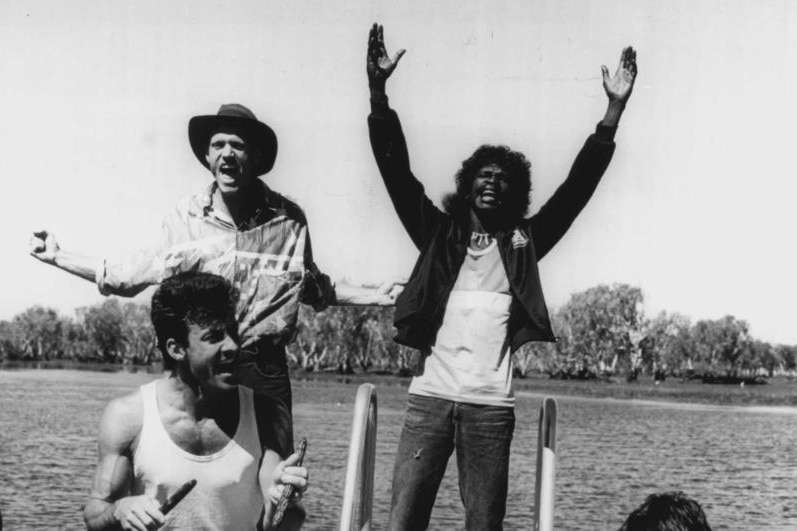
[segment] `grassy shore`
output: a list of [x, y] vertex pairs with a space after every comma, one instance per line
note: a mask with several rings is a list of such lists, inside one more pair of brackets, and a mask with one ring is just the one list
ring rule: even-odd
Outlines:
[[797, 382], [783, 377], [777, 377], [762, 385], [749, 385], [705, 384], [697, 380], [683, 382], [679, 379], [668, 379], [663, 382], [655, 383], [650, 377], [634, 382], [626, 382], [555, 380], [544, 378], [515, 380], [515, 388], [556, 395], [579, 396], [602, 398], [631, 399], [728, 405], [788, 406], [797, 407]]
[[[675, 378], [670, 378], [663, 382], [656, 383], [649, 377], [642, 377], [636, 382], [593, 380], [588, 381], [568, 380], [555, 380], [542, 375], [520, 379], [516, 377], [514, 384], [516, 390], [551, 395], [600, 398], [631, 399], [720, 405], [773, 406], [784, 406], [797, 407], [797, 382], [796, 378], [776, 377], [761, 385], [747, 385], [705, 384], [697, 380], [685, 381]], [[122, 370], [146, 372], [160, 372], [159, 367], [93, 364], [65, 361], [48, 362], [0, 362], [0, 370], [37, 369], [56, 369], [93, 370], [109, 372]], [[411, 378], [383, 374], [363, 373], [344, 375], [333, 373], [317, 373], [294, 370], [290, 376], [295, 380], [326, 380], [359, 383], [369, 382], [382, 386], [386, 385], [408, 387]]]
[[[542, 375], [522, 379], [516, 378], [513, 383], [516, 390], [551, 395], [600, 398], [630, 399], [722, 405], [771, 406], [784, 406], [797, 407], [797, 381], [784, 377], [777, 377], [762, 385], [744, 385], [704, 384], [697, 380], [683, 382], [679, 379], [671, 378], [657, 384], [651, 378], [645, 377], [636, 382], [592, 380], [588, 381], [568, 380], [554, 380]], [[296, 370], [292, 375], [292, 379], [319, 380], [331, 379], [350, 382], [369, 382], [379, 385], [394, 385], [409, 386], [410, 379], [390, 375], [360, 374], [346, 376], [327, 373], [308, 373]]]

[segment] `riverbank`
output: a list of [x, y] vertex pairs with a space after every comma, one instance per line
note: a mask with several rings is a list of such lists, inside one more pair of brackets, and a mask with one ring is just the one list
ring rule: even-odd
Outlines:
[[656, 383], [651, 377], [635, 382], [623, 382], [555, 380], [542, 378], [515, 380], [515, 388], [530, 391], [550, 394], [602, 398], [627, 399], [722, 405], [749, 406], [782, 406], [797, 407], [797, 382], [784, 377], [776, 377], [761, 385], [705, 384], [698, 380], [684, 381], [674, 378]]
[[[551, 379], [543, 375], [514, 380], [515, 390], [550, 395], [599, 398], [626, 399], [741, 406], [782, 406], [797, 407], [797, 382], [794, 378], [780, 377], [771, 378], [767, 384], [745, 386], [722, 384], [705, 384], [698, 380], [684, 381], [673, 377], [658, 383], [646, 376], [636, 382], [593, 380], [588, 381]], [[45, 362], [0, 362], [0, 370], [31, 369], [62, 369], [113, 372], [123, 371], [156, 373], [162, 370], [157, 366], [142, 366], [93, 364], [65, 361]], [[326, 372], [318, 373], [295, 370], [291, 373], [292, 380], [319, 381], [335, 381], [349, 383], [370, 382], [380, 386], [409, 386], [410, 378], [386, 374], [362, 373], [347, 375]]]
[[[797, 407], [797, 381], [783, 377], [777, 377], [762, 385], [750, 385], [704, 384], [698, 380], [684, 381], [672, 378], [656, 384], [651, 378], [643, 378], [636, 382], [593, 380], [586, 381], [550, 379], [545, 374], [522, 379], [514, 378], [514, 390], [547, 395], [638, 400], [742, 406], [782, 406]], [[410, 378], [390, 375], [365, 374], [343, 375], [324, 373], [307, 373], [303, 371], [295, 371], [292, 375], [292, 379], [317, 380], [332, 380], [346, 382], [370, 382], [378, 385], [409, 386]]]

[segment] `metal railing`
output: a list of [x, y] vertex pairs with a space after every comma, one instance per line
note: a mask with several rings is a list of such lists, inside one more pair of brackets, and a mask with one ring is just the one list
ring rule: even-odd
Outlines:
[[371, 527], [373, 496], [377, 422], [377, 399], [374, 385], [366, 383], [359, 387], [355, 401], [352, 431], [344, 490], [340, 527], [340, 531], [368, 531]]
[[535, 506], [534, 527], [536, 531], [553, 531], [554, 510], [555, 474], [556, 456], [555, 451], [556, 441], [557, 407], [555, 399], [546, 396], [541, 407], [539, 420], [535, 490]]
[[[377, 422], [377, 400], [375, 387], [371, 384], [362, 384], [358, 390], [355, 401], [353, 422], [345, 482], [339, 531], [370, 531], [372, 515]], [[543, 401], [540, 411], [538, 437], [535, 489], [534, 526], [535, 531], [553, 531], [555, 487], [557, 406], [555, 399], [547, 397]]]

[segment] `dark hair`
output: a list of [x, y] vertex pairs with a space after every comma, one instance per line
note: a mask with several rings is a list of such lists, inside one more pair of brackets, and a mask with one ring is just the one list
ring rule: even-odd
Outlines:
[[520, 221], [525, 215], [530, 203], [531, 181], [531, 164], [522, 153], [515, 151], [504, 145], [482, 145], [468, 158], [462, 162], [462, 166], [456, 174], [456, 192], [444, 197], [443, 204], [446, 211], [453, 216], [461, 219], [466, 216], [470, 207], [469, 197], [473, 181], [478, 171], [487, 165], [496, 164], [508, 175], [512, 191], [507, 198], [508, 202], [501, 213], [506, 225], [511, 226]]
[[647, 497], [644, 503], [630, 514], [619, 531], [711, 531], [704, 512], [698, 503], [681, 492], [665, 492], [653, 494]]
[[238, 296], [237, 291], [223, 278], [217, 275], [199, 272], [185, 272], [166, 279], [162, 282], [153, 295], [151, 309], [151, 317], [160, 351], [162, 355], [164, 367], [171, 370], [176, 362], [167, 352], [166, 343], [169, 338], [173, 339], [183, 346], [187, 346], [188, 338], [188, 325], [208, 326], [218, 324], [229, 326], [231, 331], [235, 331], [235, 309]]

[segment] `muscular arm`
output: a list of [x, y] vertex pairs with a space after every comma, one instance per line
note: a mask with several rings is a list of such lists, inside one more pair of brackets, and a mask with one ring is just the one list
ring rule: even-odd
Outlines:
[[140, 394], [136, 393], [112, 402], [107, 406], [101, 420], [98, 441], [98, 462], [89, 500], [84, 509], [84, 519], [87, 529], [91, 531], [126, 529], [136, 530], [153, 529], [163, 524], [163, 516], [159, 510], [157, 502], [148, 496], [129, 496], [131, 481], [133, 444], [141, 428], [141, 403]]

